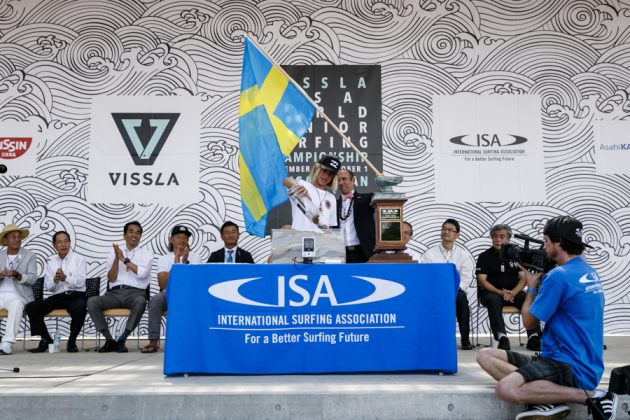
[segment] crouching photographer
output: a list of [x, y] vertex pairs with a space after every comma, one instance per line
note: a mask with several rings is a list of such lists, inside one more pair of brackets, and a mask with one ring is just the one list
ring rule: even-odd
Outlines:
[[550, 219], [544, 229], [544, 250], [547, 258], [558, 265], [541, 278], [542, 273], [534, 274], [526, 270], [528, 292], [522, 308], [523, 323], [527, 329], [535, 328], [541, 321], [545, 323], [540, 356], [533, 356], [504, 350], [487, 348], [478, 352], [477, 361], [482, 368], [498, 381], [496, 392], [497, 397], [508, 402], [526, 404], [525, 410], [516, 416], [517, 420], [540, 418], [561, 418], [570, 414], [568, 403], [586, 404], [594, 419], [615, 419], [617, 398], [613, 393], [596, 389], [604, 370], [603, 361], [603, 322], [604, 296], [602, 284], [595, 270], [580, 256], [587, 245], [582, 240], [582, 223], [568, 215]]

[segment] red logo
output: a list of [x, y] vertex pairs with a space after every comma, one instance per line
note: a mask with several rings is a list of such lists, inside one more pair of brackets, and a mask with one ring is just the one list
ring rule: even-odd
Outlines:
[[0, 137], [0, 159], [14, 159], [19, 157], [26, 153], [30, 147], [32, 142], [32, 138], [4, 137]]

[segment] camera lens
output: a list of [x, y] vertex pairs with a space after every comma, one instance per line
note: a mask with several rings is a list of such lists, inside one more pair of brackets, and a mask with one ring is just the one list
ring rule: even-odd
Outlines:
[[8, 169], [5, 164], [0, 164], [0, 174], [5, 174], [8, 170]]

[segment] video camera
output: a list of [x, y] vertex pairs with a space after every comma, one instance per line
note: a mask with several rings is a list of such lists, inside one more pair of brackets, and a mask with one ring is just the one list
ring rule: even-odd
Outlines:
[[[511, 243], [501, 245], [500, 257], [502, 260], [519, 262], [526, 268], [538, 272], [548, 272], [554, 265], [549, 261], [543, 248], [544, 242], [526, 235], [515, 234], [514, 238], [523, 240], [525, 244], [521, 247]], [[535, 243], [541, 245], [538, 249], [530, 249], [530, 243]]]

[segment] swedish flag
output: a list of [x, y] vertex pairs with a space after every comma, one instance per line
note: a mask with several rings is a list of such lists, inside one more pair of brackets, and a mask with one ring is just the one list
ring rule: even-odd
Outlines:
[[310, 124], [316, 109], [289, 80], [249, 39], [245, 38], [241, 86], [239, 121], [239, 142], [240, 146], [239, 163], [240, 168], [242, 207], [247, 232], [264, 238], [268, 211], [288, 199], [287, 191], [282, 182], [288, 176], [285, 164], [285, 159], [298, 143]]

